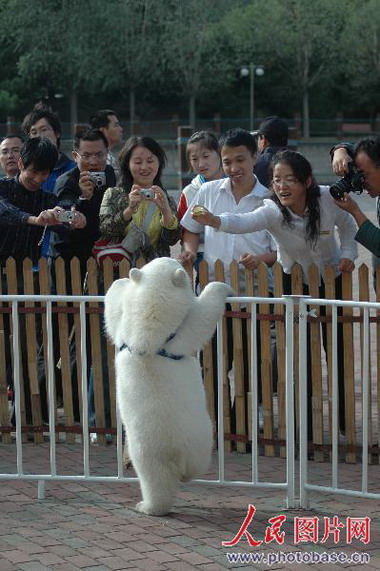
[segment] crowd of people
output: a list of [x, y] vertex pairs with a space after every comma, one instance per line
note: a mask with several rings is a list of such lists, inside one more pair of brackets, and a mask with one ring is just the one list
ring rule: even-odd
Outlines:
[[[88, 126], [75, 136], [71, 158], [60, 150], [61, 124], [58, 115], [48, 107], [39, 104], [23, 119], [22, 133], [5, 135], [0, 145], [0, 164], [5, 176], [0, 181], [0, 267], [3, 293], [7, 291], [5, 268], [8, 257], [14, 258], [19, 272], [19, 293], [23, 292], [22, 263], [26, 257], [32, 260], [35, 280], [40, 256], [52, 261], [60, 257], [65, 261], [66, 276], [70, 276], [70, 262], [75, 257], [79, 259], [83, 282], [96, 242], [123, 244], [132, 266], [141, 255], [147, 262], [159, 256], [170, 256], [170, 247], [181, 241], [180, 260], [193, 262], [196, 272], [201, 259], [208, 261], [211, 273], [217, 259], [223, 260], [227, 282], [231, 260], [238, 260], [242, 272], [256, 269], [262, 261], [268, 266], [268, 278], [271, 285], [270, 267], [277, 261], [282, 265], [284, 292], [290, 291], [290, 271], [294, 263], [300, 263], [303, 272], [304, 294], [308, 293], [308, 268], [315, 263], [321, 270], [320, 297], [324, 296], [324, 266], [331, 263], [336, 269], [336, 297], [340, 299], [342, 274], [353, 271], [357, 252], [357, 240], [379, 257], [380, 230], [368, 220], [350, 194], [345, 193], [338, 200], [315, 181], [310, 163], [302, 154], [288, 148], [288, 124], [278, 117], [269, 117], [261, 123], [257, 132], [251, 133], [242, 129], [232, 129], [219, 137], [209, 131], [200, 131], [190, 136], [186, 149], [189, 167], [196, 177], [181, 192], [178, 205], [163, 186], [162, 175], [166, 162], [165, 152], [158, 142], [147, 136], [130, 136], [122, 146], [123, 130], [115, 112], [110, 109], [100, 110], [90, 117]], [[370, 137], [356, 144], [340, 143], [331, 150], [333, 171], [342, 176], [349, 174], [350, 163], [355, 163], [364, 187], [372, 197], [380, 195], [380, 137]], [[344, 432], [344, 352], [339, 350], [340, 429]], [[51, 292], [58, 291], [54, 267], [51, 262]], [[11, 350], [7, 347], [8, 371], [11, 371]], [[27, 419], [30, 423], [30, 403], [26, 402]], [[135, 250], [130, 246], [137, 238], [141, 241]], [[342, 344], [342, 330], [338, 329], [338, 343]], [[311, 403], [310, 372], [308, 373], [309, 399]], [[41, 371], [40, 384], [45, 385], [44, 375]], [[70, 294], [71, 284], [67, 279], [66, 289]], [[96, 424], [93, 407], [90, 416]], [[76, 367], [74, 350], [72, 367]], [[247, 359], [245, 377], [249, 375]]]

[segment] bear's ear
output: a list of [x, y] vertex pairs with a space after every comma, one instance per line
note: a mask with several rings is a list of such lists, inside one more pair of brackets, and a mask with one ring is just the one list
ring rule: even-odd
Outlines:
[[142, 273], [139, 269], [135, 268], [132, 268], [129, 273], [129, 276], [132, 281], [136, 283], [139, 283], [141, 280], [143, 276], [142, 277]]
[[175, 270], [175, 271], [172, 276], [172, 283], [177, 287], [185, 287], [187, 280], [187, 275], [185, 270], [178, 268], [180, 269]]

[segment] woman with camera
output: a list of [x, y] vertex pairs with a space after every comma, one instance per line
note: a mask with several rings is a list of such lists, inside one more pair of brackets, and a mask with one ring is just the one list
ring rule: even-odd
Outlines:
[[147, 262], [156, 257], [170, 256], [170, 247], [178, 241], [180, 236], [180, 227], [177, 216], [177, 207], [175, 202], [162, 187], [161, 178], [162, 171], [166, 163], [166, 156], [161, 146], [153, 138], [132, 136], [126, 142], [119, 156], [122, 181], [122, 187], [108, 188], [104, 195], [100, 210], [100, 229], [102, 238], [117, 241], [124, 240], [125, 249], [131, 253], [132, 265], [141, 255]]
[[[349, 215], [338, 208], [327, 187], [318, 186], [313, 176], [311, 165], [305, 157], [298, 152], [286, 150], [276, 153], [271, 162], [272, 176], [271, 188], [273, 192], [272, 198], [264, 200], [264, 205], [251, 212], [243, 214], [234, 214], [226, 213], [216, 216], [207, 211], [197, 214], [194, 205], [192, 215], [199, 223], [210, 226], [220, 231], [232, 233], [243, 233], [261, 230], [268, 230], [277, 243], [277, 260], [283, 268], [283, 279], [284, 293], [291, 294], [291, 267], [296, 263], [301, 265], [303, 272], [303, 295], [309, 295], [308, 270], [313, 263], [319, 267], [321, 274], [319, 297], [325, 298], [325, 287], [323, 275], [325, 265], [334, 265], [336, 270], [335, 289], [335, 299], [341, 299], [342, 291], [342, 272], [353, 272], [354, 262], [358, 254], [355, 241], [356, 225]], [[344, 360], [342, 324], [338, 324], [338, 372], [340, 428], [343, 432], [345, 428], [344, 383]], [[311, 440], [311, 357], [310, 336], [308, 331], [308, 395], [309, 417], [308, 435]], [[325, 349], [327, 344], [326, 324], [322, 324], [322, 330]], [[339, 231], [340, 245], [335, 236], [335, 228]], [[325, 309], [321, 306], [321, 315]]]
[[[99, 216], [101, 241], [116, 243], [122, 242], [123, 247], [129, 254], [129, 260], [133, 267], [141, 256], [147, 262], [157, 257], [170, 256], [170, 247], [178, 241], [180, 236], [180, 227], [177, 216], [177, 207], [175, 202], [162, 187], [161, 175], [166, 162], [166, 157], [163, 149], [155, 140], [149, 137], [132, 136], [126, 141], [119, 155], [119, 161], [121, 172], [121, 187], [109, 187], [105, 192], [101, 203]], [[104, 337], [102, 343], [102, 360], [104, 385], [103, 397], [107, 425], [110, 421], [110, 405], [106, 346]], [[97, 425], [94, 402], [94, 376], [92, 372], [89, 383], [89, 426]], [[96, 444], [97, 434], [91, 433], [91, 442]]]

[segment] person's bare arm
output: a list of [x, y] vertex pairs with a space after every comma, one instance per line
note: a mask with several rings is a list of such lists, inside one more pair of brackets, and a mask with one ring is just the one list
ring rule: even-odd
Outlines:
[[350, 195], [344, 192], [343, 198], [339, 200], [334, 200], [335, 204], [340, 208], [345, 211], [350, 213], [354, 218], [359, 227], [366, 221], [369, 220], [360, 208], [356, 201], [352, 199]]
[[180, 255], [179, 258], [182, 262], [193, 261], [196, 259], [199, 243], [199, 234], [188, 231], [184, 227], [182, 241], [183, 245], [183, 250]]

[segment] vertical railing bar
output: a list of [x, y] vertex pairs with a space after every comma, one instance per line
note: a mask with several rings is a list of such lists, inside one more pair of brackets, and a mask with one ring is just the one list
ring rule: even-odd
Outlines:
[[257, 360], [257, 326], [256, 322], [257, 310], [257, 306], [255, 302], [251, 302], [251, 307], [251, 374], [250, 372], [251, 380], [251, 401], [252, 421], [252, 425], [251, 429], [252, 433], [252, 448], [251, 452], [252, 468], [252, 483], [258, 483], [258, 385], [257, 387], [258, 379], [258, 373], [257, 369], [258, 365]]
[[52, 301], [46, 301], [46, 320], [47, 342], [48, 384], [48, 395], [49, 415], [50, 459], [51, 473], [54, 477], [57, 473], [56, 462], [57, 464], [56, 452], [55, 429], [55, 397], [54, 374], [54, 359], [52, 327]]
[[22, 436], [21, 400], [20, 359], [20, 337], [18, 313], [18, 300], [12, 300], [12, 316], [13, 338], [13, 356], [14, 378], [14, 402], [15, 412], [16, 434], [16, 447], [17, 469], [18, 475], [23, 475], [23, 459]]
[[[116, 399], [116, 413], [117, 435], [117, 460], [118, 478], [122, 478], [124, 475], [123, 449], [123, 426], [118, 405]], [[127, 446], [127, 435], [124, 427], [124, 447]], [[114, 355], [115, 361], [118, 350], [115, 346], [115, 353]], [[117, 377], [115, 381], [117, 384]], [[115, 370], [116, 372], [116, 365]]]
[[365, 493], [368, 491], [368, 463], [369, 455], [368, 451], [369, 431], [369, 385], [370, 387], [369, 378], [369, 310], [366, 306], [363, 310], [363, 370], [362, 393], [362, 421], [363, 431], [362, 450], [363, 448], [362, 457], [362, 492]]
[[333, 304], [332, 309], [332, 488], [338, 488], [338, 393], [337, 364], [337, 306]]
[[224, 483], [225, 480], [225, 472], [224, 441], [224, 423], [223, 406], [224, 402], [223, 395], [223, 334], [222, 319], [217, 324], [217, 363], [218, 399], [217, 403], [218, 417], [218, 460], [219, 480]]
[[287, 507], [290, 508], [295, 507], [295, 462], [294, 458], [295, 450], [294, 441], [295, 437], [294, 420], [295, 415], [294, 398], [294, 347], [293, 343], [294, 337], [294, 299], [290, 296], [283, 296], [286, 302], [286, 313], [285, 332], [286, 340], [285, 363], [285, 395], [286, 417], [286, 453]]
[[88, 477], [90, 473], [89, 462], [89, 438], [88, 415], [88, 401], [87, 378], [87, 364], [86, 327], [87, 327], [86, 320], [86, 301], [80, 301], [80, 328], [81, 336], [80, 340], [81, 352], [81, 385], [83, 409], [82, 413], [83, 417], [83, 431], [84, 475]]

